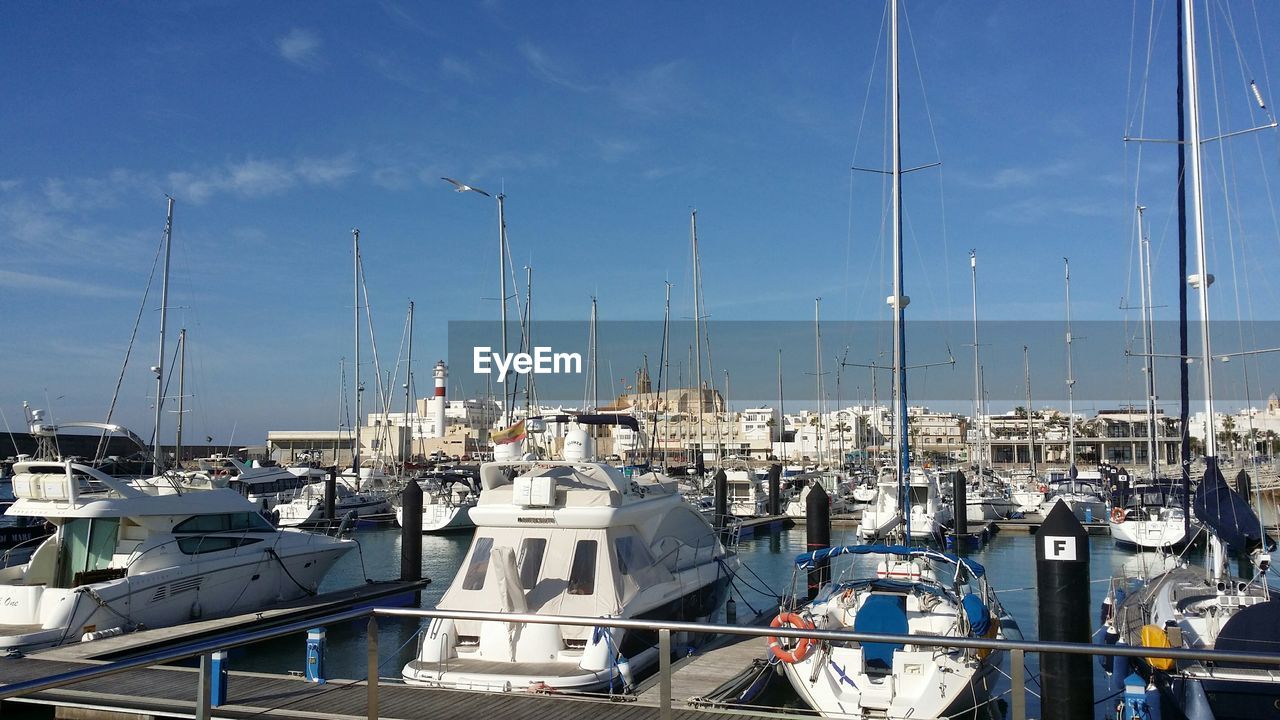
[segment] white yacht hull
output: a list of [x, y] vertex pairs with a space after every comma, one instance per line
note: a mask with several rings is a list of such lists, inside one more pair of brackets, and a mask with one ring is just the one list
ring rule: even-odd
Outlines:
[[1143, 550], [1160, 550], [1185, 545], [1193, 536], [1195, 529], [1192, 525], [1192, 535], [1187, 532], [1182, 519], [1176, 520], [1126, 520], [1117, 524], [1114, 520], [1109, 524], [1112, 536], [1118, 544]]
[[[475, 525], [470, 516], [470, 510], [473, 504], [451, 505], [435, 503], [429, 503], [423, 505], [422, 514], [422, 530], [423, 534], [432, 533], [441, 533], [474, 529]], [[403, 527], [403, 507], [398, 506], [394, 509], [397, 525]]]
[[30, 650], [79, 641], [83, 634], [112, 628], [167, 627], [192, 621], [251, 611], [314, 593], [325, 573], [353, 546], [347, 543], [321, 548], [278, 549], [279, 556], [259, 549], [220, 559], [200, 561], [193, 556], [180, 557], [184, 564], [74, 588], [53, 588], [12, 584], [6, 570], [0, 572], [0, 610], [0, 648]]

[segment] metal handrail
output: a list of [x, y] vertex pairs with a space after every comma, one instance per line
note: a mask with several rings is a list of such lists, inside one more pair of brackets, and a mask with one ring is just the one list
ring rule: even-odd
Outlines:
[[906, 644], [919, 646], [968, 648], [1033, 652], [1197, 660], [1218, 662], [1255, 663], [1280, 666], [1280, 652], [1273, 654], [1246, 652], [1061, 642], [1000, 640], [977, 637], [958, 637], [854, 632], [784, 627], [780, 628], [671, 621], [641, 620], [608, 617], [568, 616], [457, 610], [395, 608], [377, 608], [372, 611], [381, 616], [440, 618], [515, 623], [552, 624], [594, 627], [598, 626], [652, 631], [656, 630], [767, 637], [809, 638], [819, 640]]
[[[1280, 666], [1280, 654], [1060, 642], [999, 640], [976, 637], [953, 637], [853, 632], [783, 627], [776, 628], [669, 621], [639, 620], [610, 617], [568, 616], [455, 610], [394, 608], [360, 608], [256, 631], [229, 633], [135, 657], [12, 684], [0, 684], [0, 701], [135, 669], [198, 656], [206, 658], [210, 653], [305, 631], [313, 627], [370, 617], [369, 718], [377, 717], [377, 658], [376, 617], [450, 618], [464, 620], [622, 628], [659, 632], [660, 646], [670, 649], [670, 632], [689, 632], [749, 636], [766, 636], [840, 641], [897, 643], [931, 647], [972, 648], [1010, 651], [1015, 688], [1022, 687], [1022, 656], [1026, 652], [1135, 657], [1262, 664]], [[660, 652], [660, 668], [663, 690], [662, 717], [670, 717], [670, 656]], [[207, 683], [201, 685], [197, 702], [198, 717], [209, 717], [199, 712], [203, 703], [207, 710]], [[1014, 697], [1014, 718], [1021, 717], [1022, 696]], [[201, 674], [209, 673], [207, 662], [201, 662]]]

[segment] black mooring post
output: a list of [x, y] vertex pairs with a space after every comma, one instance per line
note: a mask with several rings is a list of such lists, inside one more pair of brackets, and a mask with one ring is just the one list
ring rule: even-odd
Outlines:
[[[1036, 534], [1036, 566], [1040, 641], [1087, 643], [1091, 640], [1089, 565], [1089, 540], [1087, 532], [1065, 503], [1056, 503]], [[1042, 720], [1072, 720], [1093, 717], [1093, 670], [1089, 655], [1077, 654], [1047, 653], [1041, 657]]]
[[336, 502], [336, 467], [330, 469], [325, 479], [324, 494], [324, 503], [325, 520], [330, 522], [335, 518], [336, 512], [335, 506]]
[[770, 466], [767, 478], [768, 486], [768, 511], [769, 515], [774, 516], [780, 515], [780, 480], [782, 469], [781, 464], [774, 464]]
[[714, 506], [715, 510], [715, 526], [718, 528], [724, 528], [728, 523], [727, 486], [727, 478], [723, 469], [718, 469], [713, 477]]
[[962, 552], [967, 541], [968, 533], [967, 502], [967, 479], [962, 471], [957, 470], [952, 473], [953, 534], [954, 542], [954, 548], [957, 553]]
[[1243, 497], [1246, 503], [1252, 505], [1252, 494], [1251, 479], [1246, 470], [1242, 469], [1238, 472], [1235, 480], [1236, 488], [1236, 492]]
[[408, 581], [420, 580], [422, 576], [422, 517], [423, 495], [421, 487], [416, 481], [410, 480], [405, 486], [401, 497], [402, 521], [401, 550], [401, 580]]
[[[830, 498], [820, 484], [815, 482], [810, 485], [806, 505], [806, 517], [807, 551], [812, 552], [830, 546]], [[824, 559], [814, 564], [808, 572], [807, 587], [809, 600], [814, 600], [821, 588], [830, 581], [830, 559]]]

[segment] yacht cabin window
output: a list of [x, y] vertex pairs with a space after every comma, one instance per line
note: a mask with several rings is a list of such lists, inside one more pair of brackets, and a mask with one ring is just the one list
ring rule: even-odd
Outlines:
[[260, 515], [254, 512], [197, 515], [185, 520], [174, 527], [173, 533], [205, 533], [246, 531], [251, 532], [275, 532], [274, 528]]
[[521, 587], [526, 590], [534, 588], [538, 580], [547, 543], [547, 538], [526, 538], [522, 541], [518, 562]]
[[568, 584], [568, 595], [594, 595], [597, 560], [597, 540], [579, 540], [576, 545], [570, 572]]
[[473, 547], [469, 564], [461, 587], [465, 590], [481, 590], [484, 585], [493, 543], [493, 537], [481, 537], [476, 539]]

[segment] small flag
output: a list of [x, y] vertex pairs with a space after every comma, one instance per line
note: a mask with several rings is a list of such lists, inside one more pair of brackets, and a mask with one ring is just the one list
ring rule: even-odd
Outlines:
[[491, 438], [494, 444], [508, 444], [522, 440], [526, 438], [525, 420], [521, 421], [511, 426], [495, 432], [491, 433]]

